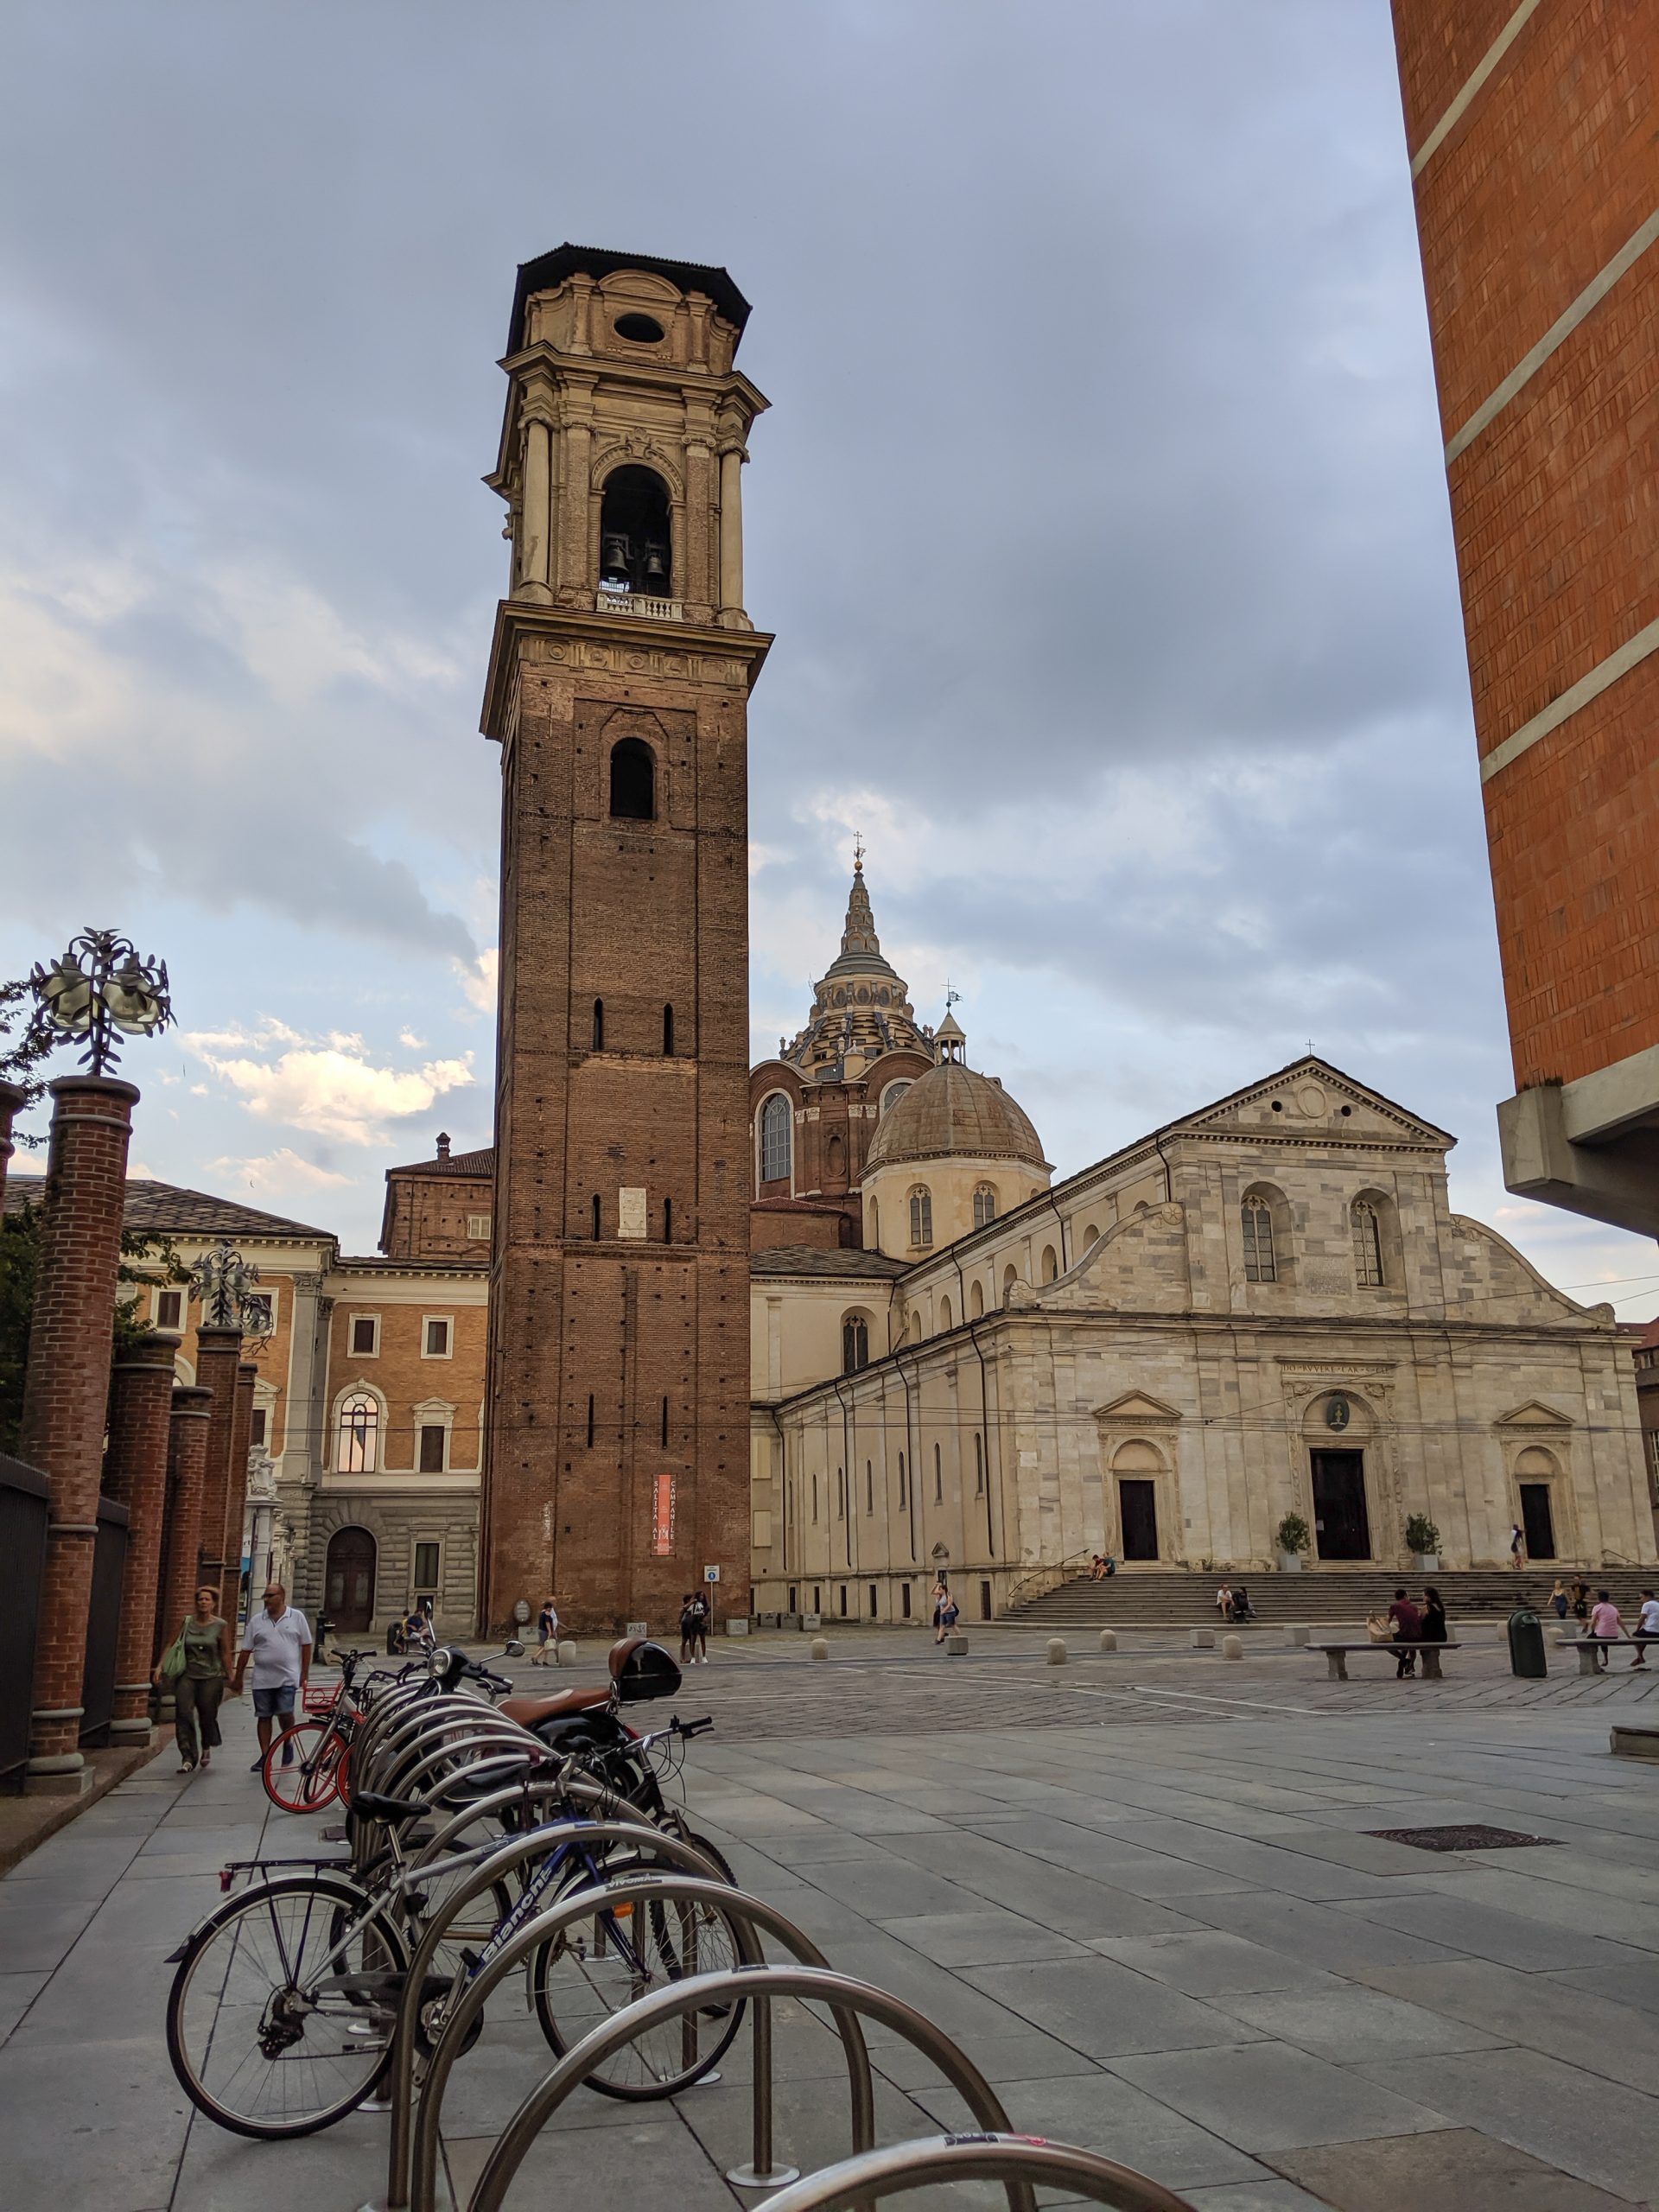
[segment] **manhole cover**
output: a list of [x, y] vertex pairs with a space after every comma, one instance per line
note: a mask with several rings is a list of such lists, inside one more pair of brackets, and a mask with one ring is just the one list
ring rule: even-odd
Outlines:
[[1435, 1853], [1448, 1853], [1550, 1846], [1560, 1843], [1560, 1840], [1478, 1824], [1467, 1824], [1365, 1832], [1378, 1838]]

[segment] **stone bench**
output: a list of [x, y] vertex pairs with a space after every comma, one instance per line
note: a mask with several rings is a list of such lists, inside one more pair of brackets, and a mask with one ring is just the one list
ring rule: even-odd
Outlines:
[[1580, 1675], [1586, 1675], [1601, 1671], [1597, 1655], [1618, 1646], [1626, 1646], [1644, 1656], [1648, 1646], [1659, 1642], [1655, 1637], [1622, 1635], [1612, 1638], [1572, 1637], [1563, 1639], [1566, 1647], [1577, 1652]]
[[1328, 1679], [1348, 1681], [1346, 1660], [1349, 1654], [1376, 1653], [1396, 1658], [1404, 1651], [1421, 1657], [1423, 1678], [1441, 1681], [1440, 1653], [1461, 1648], [1459, 1641], [1434, 1642], [1402, 1641], [1377, 1642], [1368, 1639], [1361, 1642], [1308, 1643], [1308, 1652], [1325, 1654], [1328, 1662]]

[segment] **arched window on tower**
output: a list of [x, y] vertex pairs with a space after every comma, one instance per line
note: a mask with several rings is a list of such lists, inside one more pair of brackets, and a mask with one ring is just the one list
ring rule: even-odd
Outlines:
[[649, 821], [656, 817], [655, 758], [651, 747], [639, 737], [624, 737], [612, 747], [609, 769], [610, 781], [609, 810], [612, 818]]
[[785, 1180], [790, 1177], [792, 1121], [791, 1102], [785, 1095], [775, 1093], [766, 1099], [761, 1109], [760, 1137], [760, 1173], [762, 1182]]
[[603, 1001], [596, 998], [593, 1004], [592, 1026], [592, 1048], [595, 1052], [605, 1050], [605, 1019]]
[[976, 1230], [990, 1225], [996, 1217], [997, 1206], [996, 1193], [993, 1185], [982, 1184], [976, 1187], [973, 1195], [973, 1226]]
[[1265, 1197], [1254, 1192], [1246, 1198], [1241, 1209], [1246, 1280], [1250, 1282], [1272, 1283], [1278, 1280], [1271, 1205]]
[[1366, 1198], [1357, 1199], [1350, 1211], [1357, 1286], [1363, 1287], [1382, 1287], [1384, 1281], [1382, 1230], [1377, 1208]]
[[671, 1003], [665, 1003], [663, 1011], [663, 1052], [664, 1057], [675, 1057], [675, 1029], [674, 1009]]
[[927, 1186], [918, 1185], [909, 1193], [910, 1242], [912, 1247], [931, 1248], [933, 1239], [931, 1192]]
[[600, 590], [620, 595], [638, 594], [661, 598], [672, 597], [671, 540], [669, 493], [660, 475], [639, 465], [627, 465], [614, 470], [606, 480], [601, 505]]
[[911, 1079], [896, 1079], [885, 1086], [880, 1095], [879, 1104], [879, 1117], [883, 1116], [892, 1109], [911, 1087]]

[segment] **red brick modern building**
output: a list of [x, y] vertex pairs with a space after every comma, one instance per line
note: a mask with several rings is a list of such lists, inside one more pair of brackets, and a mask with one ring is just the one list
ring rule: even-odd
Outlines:
[[494, 486], [508, 504], [514, 555], [487, 675], [483, 729], [502, 747], [501, 972], [481, 1611], [493, 1626], [552, 1590], [577, 1628], [671, 1624], [683, 1590], [716, 1569], [720, 1614], [749, 1609], [747, 698], [770, 645], [743, 609], [740, 476], [750, 425], [767, 403], [734, 364], [749, 306], [724, 270], [564, 246], [520, 269], [507, 350], [508, 402]]
[[1659, 0], [1394, 0], [1395, 27], [1439, 387], [1516, 1088], [1499, 1109], [1505, 1177], [1510, 1189], [1648, 1234], [1659, 1234], [1659, 353], [1652, 337], [1659, 309]]

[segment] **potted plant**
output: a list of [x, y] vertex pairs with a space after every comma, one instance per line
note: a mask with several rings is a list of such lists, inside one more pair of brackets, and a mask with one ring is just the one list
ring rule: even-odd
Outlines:
[[1404, 1533], [1406, 1547], [1414, 1556], [1414, 1567], [1421, 1573], [1438, 1572], [1440, 1565], [1439, 1554], [1440, 1533], [1437, 1527], [1425, 1514], [1414, 1513], [1407, 1519]]
[[1279, 1570], [1282, 1572], [1298, 1572], [1302, 1565], [1301, 1554], [1310, 1548], [1311, 1535], [1307, 1522], [1300, 1514], [1291, 1513], [1283, 1517], [1275, 1532]]

